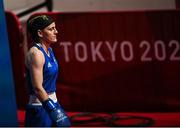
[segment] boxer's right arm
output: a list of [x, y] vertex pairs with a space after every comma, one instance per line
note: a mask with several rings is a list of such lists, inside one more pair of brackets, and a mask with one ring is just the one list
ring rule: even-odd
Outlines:
[[53, 121], [57, 123], [56, 124], [57, 126], [61, 126], [65, 124], [69, 124], [67, 126], [70, 124], [66, 115], [62, 112], [61, 108], [54, 103], [53, 100], [50, 99], [47, 93], [43, 87], [43, 68], [45, 61], [44, 56], [42, 52], [35, 48], [29, 51], [31, 52], [28, 55], [28, 67], [30, 71], [32, 84], [37, 97], [41, 101], [44, 108], [47, 112]]
[[43, 68], [45, 61], [45, 59], [43, 53], [39, 50], [37, 48], [33, 47], [34, 48], [31, 48], [29, 53], [28, 54], [28, 67], [30, 71], [31, 77], [31, 81], [33, 85], [34, 90], [36, 95], [39, 99], [42, 102], [48, 99], [49, 98], [47, 93], [43, 87]]

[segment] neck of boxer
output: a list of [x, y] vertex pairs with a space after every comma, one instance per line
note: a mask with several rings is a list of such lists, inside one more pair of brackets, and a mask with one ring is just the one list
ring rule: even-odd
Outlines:
[[50, 46], [50, 44], [43, 41], [41, 41], [40, 44], [41, 46], [44, 50], [49, 57], [49, 53], [48, 49]]

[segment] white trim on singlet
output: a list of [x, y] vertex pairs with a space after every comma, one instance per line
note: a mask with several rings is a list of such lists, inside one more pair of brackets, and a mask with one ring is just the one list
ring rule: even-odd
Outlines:
[[[30, 95], [29, 101], [28, 104], [31, 105], [38, 106], [42, 106], [42, 104], [38, 98], [34, 95]], [[56, 93], [54, 92], [49, 94], [48, 95], [50, 99], [52, 99], [56, 104], [57, 100]]]

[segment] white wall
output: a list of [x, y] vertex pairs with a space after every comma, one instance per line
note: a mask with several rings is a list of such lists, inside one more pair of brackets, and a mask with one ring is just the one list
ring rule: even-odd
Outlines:
[[5, 9], [10, 10], [14, 10], [12, 11], [17, 10], [19, 10], [25, 8], [30, 7], [37, 4], [38, 3], [40, 3], [44, 1], [45, 0], [3, 0], [4, 2]]
[[54, 5], [55, 9], [63, 11], [99, 11], [109, 11], [126, 10], [133, 10], [150, 9], [174, 9], [175, 7], [175, 0], [54, 0], [56, 4]]
[[[142, 10], [147, 9], [145, 10], [152, 9], [175, 9], [175, 0], [54, 0], [54, 10], [59, 11], [65, 12], [74, 11], [108, 11], [127, 10]], [[20, 10], [24, 8], [28, 8], [39, 3], [43, 2], [45, 0], [4, 0], [5, 8], [5, 9], [10, 10], [16, 11]]]

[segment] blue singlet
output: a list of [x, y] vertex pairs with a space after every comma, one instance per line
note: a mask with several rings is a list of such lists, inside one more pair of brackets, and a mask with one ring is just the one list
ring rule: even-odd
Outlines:
[[[40, 50], [41, 50], [44, 55], [45, 59], [45, 63], [43, 69], [43, 86], [47, 93], [55, 92], [56, 90], [56, 81], [58, 73], [58, 65], [52, 50], [51, 48], [48, 48], [48, 50], [50, 54], [50, 56], [48, 56], [44, 50], [40, 45], [36, 44], [35, 47], [36, 47]], [[47, 127], [56, 126], [56, 122], [53, 122], [49, 115], [45, 110], [42, 105], [34, 105], [28, 104], [26, 108], [25, 121], [25, 127]], [[69, 119], [59, 103], [59, 102], [54, 103], [56, 104], [63, 114], [63, 115], [67, 117], [62, 123], [61, 125], [65, 127], [69, 126], [71, 125]], [[30, 95], [32, 95], [36, 92], [34, 92], [32, 82], [31, 84], [30, 73], [28, 69], [27, 68], [27, 73], [26, 77], [28, 82], [28, 86]]]
[[[55, 92], [56, 90], [56, 82], [58, 74], [58, 65], [53, 52], [51, 48], [48, 48], [48, 50], [50, 54], [50, 56], [48, 56], [44, 50], [40, 45], [36, 44], [35, 43], [35, 47], [36, 47], [40, 50], [41, 50], [44, 55], [45, 59], [45, 63], [43, 69], [43, 86], [47, 93]], [[30, 78], [30, 73], [28, 69], [26, 69], [26, 77], [28, 84], [28, 90], [31, 95], [34, 94], [33, 86]]]

